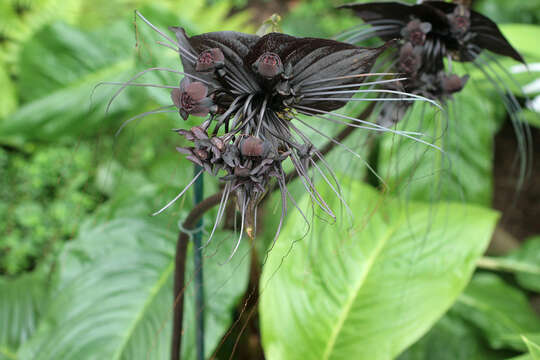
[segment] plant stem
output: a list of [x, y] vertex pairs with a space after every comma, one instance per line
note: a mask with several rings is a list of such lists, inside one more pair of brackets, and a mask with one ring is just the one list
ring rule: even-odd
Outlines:
[[[194, 307], [196, 323], [196, 346], [197, 360], [204, 360], [204, 286], [203, 273], [202, 250], [202, 236], [203, 218], [201, 217], [197, 225], [198, 230], [194, 235], [193, 244], [195, 279], [195, 307]], [[199, 204], [203, 199], [204, 189], [203, 176], [200, 176], [195, 183], [194, 205]], [[198, 174], [203, 169], [195, 164], [194, 169], [194, 175]]]
[[[184, 299], [182, 295], [185, 279], [185, 269], [187, 250], [187, 246], [189, 239], [189, 234], [181, 231], [177, 242], [174, 279], [174, 294], [173, 317], [173, 326], [171, 346], [171, 360], [179, 360], [181, 352], [182, 331]], [[207, 198], [196, 205], [189, 214], [183, 224], [183, 228], [187, 230], [194, 229], [199, 221], [206, 212], [215, 206], [220, 202], [222, 193], [220, 192]]]
[[[182, 323], [183, 319], [183, 299], [182, 292], [184, 287], [185, 269], [185, 262], [187, 251], [187, 244], [190, 235], [180, 230], [177, 246], [174, 281], [174, 299], [172, 341], [171, 360], [179, 360], [181, 352]], [[188, 215], [183, 224], [183, 229], [187, 230], [194, 229], [202, 218], [205, 213], [220, 203], [224, 191], [221, 191], [195, 204], [195, 206]], [[342, 131], [337, 134], [334, 139], [341, 142], [351, 135], [357, 128], [353, 127], [345, 127]], [[368, 118], [372, 113], [376, 105], [374, 101], [368, 105], [358, 117], [362, 119]], [[326, 145], [321, 148], [320, 153], [323, 157], [336, 147], [336, 142], [329, 141]], [[286, 182], [289, 183], [298, 177], [298, 173], [293, 170], [286, 175]], [[198, 309], [196, 306], [196, 311], [202, 316], [202, 308]], [[269, 191], [274, 191], [280, 188], [276, 185]], [[202, 265], [200, 271], [202, 278]], [[198, 271], [196, 266], [195, 272]], [[314, 161], [318, 161], [317, 157]], [[200, 245], [195, 247], [200, 248]]]

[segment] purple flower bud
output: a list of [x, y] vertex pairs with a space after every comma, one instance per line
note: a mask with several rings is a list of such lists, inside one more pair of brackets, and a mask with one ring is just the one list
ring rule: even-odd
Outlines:
[[206, 85], [201, 82], [192, 82], [189, 78], [185, 77], [180, 83], [180, 87], [172, 90], [171, 94], [171, 98], [174, 104], [179, 110], [180, 114], [185, 121], [189, 114], [196, 116], [207, 116], [214, 104], [211, 99], [207, 97], [208, 89]]
[[409, 22], [406, 27], [402, 30], [402, 34], [404, 38], [410, 42], [415, 46], [423, 45], [425, 42], [427, 33], [431, 31], [432, 27], [430, 23], [426, 22], [422, 22], [416, 19]]
[[240, 150], [242, 155], [245, 156], [259, 157], [263, 155], [265, 151], [264, 142], [260, 139], [253, 136], [249, 136], [240, 143]]
[[253, 65], [254, 69], [262, 76], [270, 79], [274, 77], [283, 73], [283, 66], [282, 62], [280, 58], [277, 54], [270, 52], [266, 52], [257, 59]]
[[422, 64], [420, 52], [421, 48], [419, 47], [415, 48], [409, 41], [401, 48], [399, 58], [398, 64], [399, 70], [410, 76], [414, 76], [420, 68]]
[[224, 65], [224, 61], [225, 59], [222, 51], [218, 48], [212, 48], [204, 51], [198, 56], [196, 64], [195, 70], [200, 72], [203, 71], [210, 71], [215, 69], [220, 68]]
[[442, 89], [445, 94], [450, 94], [461, 91], [466, 84], [469, 78], [468, 74], [460, 78], [457, 74], [453, 74], [447, 75], [445, 74], [441, 76], [441, 85]]

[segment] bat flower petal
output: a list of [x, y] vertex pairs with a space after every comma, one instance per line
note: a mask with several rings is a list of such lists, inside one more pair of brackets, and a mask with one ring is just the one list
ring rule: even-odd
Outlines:
[[171, 98], [174, 104], [178, 109], [183, 119], [186, 120], [189, 114], [196, 116], [207, 116], [211, 111], [216, 111], [212, 99], [207, 97], [208, 91], [208, 87], [201, 82], [193, 82], [187, 77], [180, 82], [179, 88], [172, 89]]

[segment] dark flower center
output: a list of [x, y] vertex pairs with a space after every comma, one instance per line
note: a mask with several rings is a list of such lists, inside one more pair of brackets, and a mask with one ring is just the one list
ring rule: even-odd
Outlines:
[[202, 71], [213, 70], [214, 68], [222, 66], [224, 63], [224, 56], [222, 52], [219, 48], [211, 48], [213, 49], [208, 49], [204, 51], [198, 56], [196, 66], [196, 71]]
[[266, 52], [260, 56], [254, 64], [256, 71], [262, 76], [266, 78], [272, 78], [282, 73], [283, 71], [283, 67], [282, 62], [280, 58], [276, 53]]

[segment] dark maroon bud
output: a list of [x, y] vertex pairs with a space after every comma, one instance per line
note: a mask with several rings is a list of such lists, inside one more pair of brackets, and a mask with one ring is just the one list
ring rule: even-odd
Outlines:
[[224, 63], [225, 58], [222, 52], [219, 48], [212, 48], [204, 51], [199, 55], [196, 64], [195, 71], [210, 71], [222, 67]]
[[234, 169], [234, 175], [240, 177], [249, 177], [250, 175], [250, 170], [247, 168], [239, 166], [236, 166]]
[[427, 33], [431, 31], [432, 27], [430, 23], [426, 22], [422, 22], [416, 19], [409, 22], [402, 32], [403, 37], [410, 42], [415, 46], [422, 45], [425, 43]]
[[420, 53], [421, 47], [414, 48], [412, 44], [409, 42], [402, 46], [400, 51], [399, 62], [398, 66], [400, 71], [401, 71], [408, 75], [412, 76], [416, 75], [416, 73], [421, 66], [421, 57]]
[[469, 76], [467, 75], [460, 77], [454, 74], [444, 75], [441, 80], [441, 85], [443, 90], [445, 94], [450, 94], [461, 91], [467, 83]]
[[282, 62], [280, 58], [277, 54], [270, 52], [266, 52], [257, 59], [253, 65], [254, 69], [262, 76], [269, 79], [274, 77], [283, 73], [283, 66]]
[[241, 142], [240, 147], [241, 154], [244, 156], [248, 156], [259, 157], [263, 155], [264, 151], [264, 143], [262, 140], [252, 136], [249, 136]]

